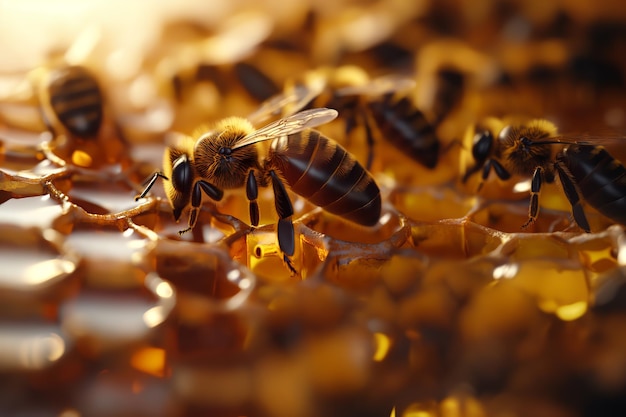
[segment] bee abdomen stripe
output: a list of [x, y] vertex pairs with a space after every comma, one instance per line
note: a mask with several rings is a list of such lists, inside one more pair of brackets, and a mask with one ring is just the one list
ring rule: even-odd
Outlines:
[[362, 174], [360, 178], [351, 189], [348, 190], [343, 197], [323, 207], [331, 213], [343, 216], [348, 213], [350, 213], [368, 204], [380, 194], [378, 187], [372, 178], [361, 168]]
[[[320, 136], [318, 140], [317, 152], [311, 156], [311, 160], [305, 172], [294, 183], [287, 173], [283, 174], [294, 191], [303, 197], [308, 198], [313, 195], [330, 181], [333, 174], [342, 164], [346, 153], [343, 149]], [[292, 165], [300, 159], [307, 158], [303, 153], [291, 155], [286, 155], [289, 161], [289, 165]]]
[[325, 207], [340, 199], [350, 192], [362, 178], [364, 174], [363, 168], [352, 158], [345, 152], [343, 152], [344, 157], [340, 166], [332, 173], [327, 182], [312, 195], [308, 198], [311, 202], [321, 207]]

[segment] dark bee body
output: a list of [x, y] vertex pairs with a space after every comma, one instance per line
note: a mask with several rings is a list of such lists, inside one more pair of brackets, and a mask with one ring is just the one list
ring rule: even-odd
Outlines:
[[95, 137], [100, 129], [103, 118], [103, 97], [97, 80], [84, 68], [77, 66], [70, 66], [54, 70], [50, 76], [47, 88], [51, 109], [62, 125], [72, 134], [83, 139]]
[[68, 164], [81, 168], [96, 169], [107, 167], [128, 167], [131, 163], [127, 143], [123, 130], [114, 117], [114, 113], [106, 101], [104, 93], [96, 76], [86, 68], [74, 65], [60, 65], [62, 66], [42, 67], [33, 72], [33, 81], [38, 95], [39, 111], [45, 126], [52, 136], [50, 141], [42, 143], [42, 148], [48, 159], [62, 166]]
[[476, 134], [472, 152], [477, 163], [468, 170], [463, 178], [465, 182], [472, 173], [482, 170], [482, 181], [486, 180], [492, 168], [500, 179], [505, 180], [510, 178], [511, 173], [532, 178], [529, 217], [523, 228], [532, 223], [537, 217], [539, 209], [539, 193], [544, 182], [551, 183], [558, 177], [564, 192], [571, 206], [574, 219], [583, 230], [590, 232], [590, 227], [582, 207], [582, 199], [601, 213], [619, 223], [626, 224], [626, 169], [602, 147], [588, 144], [574, 143], [556, 139], [556, 127], [550, 122], [543, 120], [534, 120], [527, 123], [508, 126], [503, 129], [495, 140], [490, 131], [483, 131]]
[[[311, 90], [313, 107], [323, 106], [338, 109], [345, 121], [345, 131], [348, 136], [358, 124], [364, 127], [368, 150], [366, 168], [371, 168], [373, 160], [373, 149], [375, 142], [379, 139], [395, 147], [423, 166], [432, 169], [438, 164], [440, 143], [436, 130], [437, 123], [431, 121], [414, 103], [409, 91], [416, 84], [411, 78], [400, 76], [385, 76], [371, 79], [361, 68], [347, 65], [336, 68], [322, 68], [312, 71], [304, 77], [303, 85]], [[448, 84], [445, 100], [452, 99], [451, 88]], [[438, 107], [449, 111], [455, 104], [449, 103]]]
[[427, 120], [425, 115], [413, 105], [409, 98], [405, 97], [395, 101], [392, 96], [388, 96], [381, 100], [370, 102], [368, 107], [383, 137], [396, 148], [404, 152], [413, 159], [429, 169], [433, 169], [437, 164], [439, 155], [440, 143], [436, 131], [436, 127]]
[[316, 131], [310, 130], [294, 134], [274, 141], [269, 152], [268, 164], [280, 172], [292, 191], [331, 213], [364, 226], [373, 226], [379, 220], [381, 203], [380, 191], [374, 180], [352, 155], [338, 144]]
[[557, 166], [569, 176], [586, 202], [607, 217], [621, 224], [626, 224], [626, 168], [614, 158], [602, 147], [590, 145], [570, 145], [562, 150], [557, 156]]
[[188, 225], [181, 234], [195, 227], [203, 193], [216, 201], [222, 200], [224, 190], [244, 187], [249, 204], [251, 225], [259, 225], [258, 187], [273, 187], [275, 206], [279, 218], [277, 226], [278, 242], [286, 263], [294, 271], [288, 257], [295, 253], [295, 240], [292, 219], [294, 211], [285, 183], [293, 192], [332, 213], [364, 226], [373, 226], [378, 222], [381, 211], [380, 190], [371, 176], [345, 149], [335, 142], [310, 128], [334, 119], [338, 115], [334, 109], [310, 109], [279, 120], [256, 130], [248, 120], [236, 117], [224, 119], [213, 130], [203, 134], [185, 137], [180, 146], [168, 148], [164, 155], [164, 174], [156, 173], [139, 198], [145, 196], [159, 176], [165, 179], [165, 190], [172, 207], [175, 219], [179, 219], [184, 209], [191, 206]]

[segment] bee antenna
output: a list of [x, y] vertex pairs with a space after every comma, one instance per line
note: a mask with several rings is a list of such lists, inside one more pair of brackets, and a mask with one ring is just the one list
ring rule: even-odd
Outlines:
[[155, 172], [154, 174], [145, 181], [144, 180], [144, 184], [148, 184], [145, 187], [145, 188], [141, 194], [135, 197], [135, 201], [139, 201], [138, 200], [145, 197], [157, 180], [159, 178], [166, 180], [169, 178], [162, 173], [160, 172]]

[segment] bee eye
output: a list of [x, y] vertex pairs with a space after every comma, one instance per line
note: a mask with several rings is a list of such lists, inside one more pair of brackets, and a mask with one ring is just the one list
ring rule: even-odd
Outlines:
[[476, 134], [474, 138], [474, 144], [472, 148], [472, 153], [474, 158], [478, 161], [485, 161], [491, 150], [493, 143], [493, 136], [491, 132], [487, 130], [484, 131]]
[[171, 179], [173, 187], [177, 190], [181, 192], [189, 192], [191, 189], [193, 179], [193, 175], [191, 165], [186, 155], [183, 155], [176, 160], [172, 168], [172, 172]]

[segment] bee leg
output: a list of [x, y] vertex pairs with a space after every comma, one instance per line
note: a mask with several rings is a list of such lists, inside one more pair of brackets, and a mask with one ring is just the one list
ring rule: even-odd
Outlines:
[[529, 218], [522, 226], [523, 230], [535, 221], [538, 215], [539, 207], [539, 193], [542, 185], [543, 179], [543, 171], [544, 171], [542, 167], [537, 167], [534, 172], [531, 182], [531, 192], [529, 208]]
[[481, 168], [480, 164], [475, 164], [465, 172], [461, 180], [464, 185], [470, 177], [477, 172], [484, 168], [484, 164]]
[[204, 180], [201, 180], [196, 183], [196, 186], [199, 185], [206, 195], [215, 201], [220, 201], [223, 197], [223, 191], [212, 184]]
[[191, 200], [191, 209], [189, 215], [188, 224], [188, 228], [178, 231], [179, 235], [182, 235], [187, 232], [193, 229], [196, 223], [200, 205], [201, 205], [202, 196], [201, 194], [202, 190], [199, 182], [196, 182], [193, 187], [192, 191]]
[[374, 154], [374, 143], [375, 145], [374, 138], [372, 128], [370, 123], [366, 114], [363, 114], [363, 122], [365, 130], [366, 143], [368, 150], [366, 165], [366, 170], [370, 170], [373, 162]]
[[[291, 218], [286, 219], [279, 219], [277, 226], [277, 233], [279, 242], [279, 246], [283, 254], [283, 260], [289, 269], [294, 276], [297, 272], [292, 263], [289, 257], [292, 256], [295, 250], [295, 236], [293, 224]], [[288, 256], [289, 249], [291, 252]]]
[[510, 179], [511, 175], [498, 161], [491, 159], [492, 164], [493, 168], [496, 174], [501, 180], [505, 181], [509, 179]]
[[135, 201], [137, 201], [140, 199], [145, 197], [150, 190], [154, 185], [158, 178], [161, 178], [165, 180], [169, 180], [168, 179], [165, 175], [160, 172], [155, 172], [152, 176], [146, 183], [147, 184], [141, 194], [135, 197]]
[[565, 194], [572, 207], [572, 212], [574, 219], [578, 225], [580, 227], [587, 232], [590, 233], [590, 227], [587, 219], [582, 207], [579, 195], [577, 191], [574, 183], [563, 166], [556, 162], [555, 167], [559, 175], [559, 179]]
[[211, 198], [216, 201], [220, 201], [223, 196], [223, 191], [204, 180], [196, 181], [192, 189], [191, 200], [191, 210], [189, 215], [188, 226], [186, 229], [179, 231], [179, 236], [193, 229], [196, 223], [199, 210], [202, 200], [202, 193], [203, 191]]
[[256, 178], [253, 170], [249, 170], [246, 186], [246, 196], [249, 201], [249, 205], [250, 221], [253, 226], [258, 226], [259, 222], [259, 209], [257, 201], [258, 195], [258, 186]]
[[291, 201], [282, 181], [273, 169], [269, 171], [272, 183], [275, 199], [275, 207], [279, 217], [277, 228], [277, 232], [279, 247], [283, 254], [283, 259], [291, 271], [294, 275], [296, 271], [289, 258], [295, 253], [295, 235], [292, 217], [294, 213]]
[[495, 173], [496, 173], [497, 177], [504, 181], [510, 179], [511, 175], [497, 160], [493, 159], [488, 159], [484, 166], [483, 165], [481, 180], [478, 187], [478, 191], [480, 191], [484, 183], [488, 177], [490, 173], [492, 168]]
[[[487, 158], [491, 152], [493, 145], [493, 138], [492, 133], [486, 130], [478, 133], [474, 136], [474, 144], [472, 148], [472, 155], [475, 161], [475, 165], [464, 174], [462, 181], [464, 184], [469, 178], [469, 177], [482, 168], [485, 169], [485, 167], [492, 160]], [[483, 180], [485, 180], [488, 175], [490, 168], [489, 166], [486, 175], [483, 170]]]

